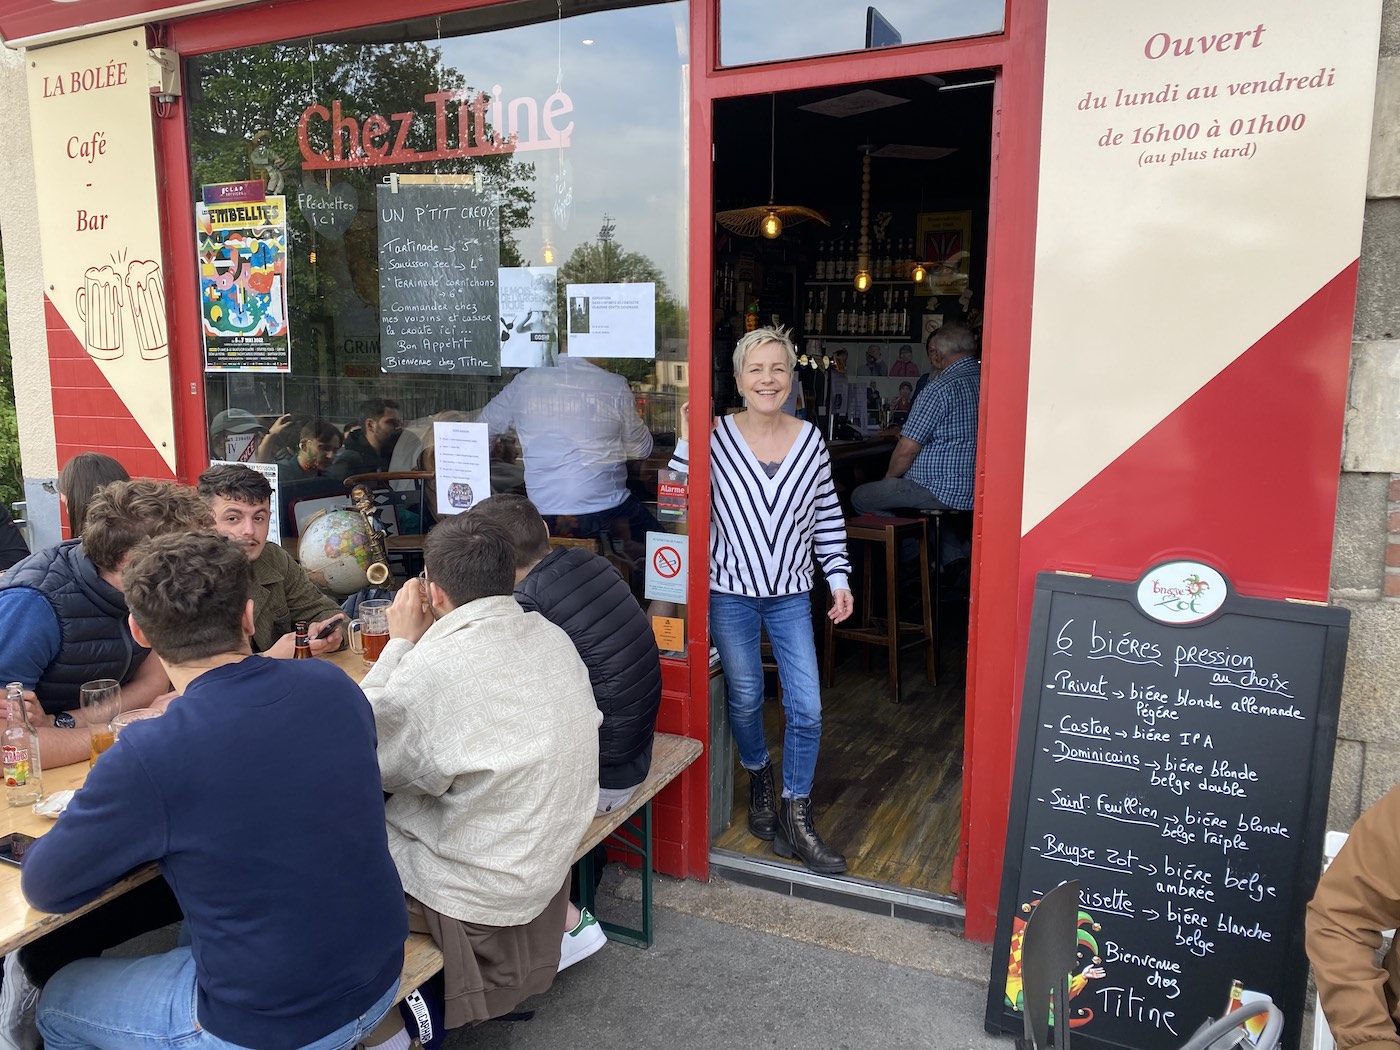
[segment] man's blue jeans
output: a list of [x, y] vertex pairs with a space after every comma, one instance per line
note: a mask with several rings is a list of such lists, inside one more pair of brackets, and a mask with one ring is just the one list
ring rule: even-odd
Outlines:
[[920, 510], [953, 509], [933, 495], [928, 489], [904, 477], [886, 478], [860, 485], [851, 494], [852, 507], [860, 514], [887, 514], [894, 509], [909, 508]]
[[782, 768], [783, 798], [805, 798], [811, 795], [821, 734], [821, 702], [810, 593], [764, 598], [711, 592], [709, 608], [711, 638], [720, 655], [727, 685], [729, 721], [743, 767], [757, 772], [769, 761], [763, 718], [764, 689], [759, 628], [766, 630], [777, 663], [786, 718]]
[[[118, 958], [83, 959], [65, 966], [44, 987], [36, 1015], [46, 1050], [136, 1050], [177, 1047], [187, 1050], [242, 1050], [202, 1029], [195, 1015], [196, 993], [195, 969], [190, 947], [178, 947], [168, 953], [132, 959]], [[397, 990], [397, 980], [368, 1011], [301, 1050], [347, 1050], [366, 1037], [393, 1006]]]

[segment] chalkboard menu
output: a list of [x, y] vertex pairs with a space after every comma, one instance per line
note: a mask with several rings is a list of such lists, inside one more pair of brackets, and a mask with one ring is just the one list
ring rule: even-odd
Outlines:
[[1137, 584], [1045, 574], [1038, 576], [986, 1023], [989, 1031], [1019, 1032], [1021, 930], [1036, 901], [1064, 880], [1081, 879], [1077, 961], [1068, 1008], [1074, 1046], [1176, 1050], [1203, 1021], [1224, 1014], [1233, 996], [1269, 995], [1286, 1015], [1285, 1043], [1296, 1049], [1307, 983], [1302, 916], [1319, 874], [1349, 614], [1343, 609], [1237, 596], [1221, 575], [1198, 563], [1177, 562], [1152, 570]]
[[424, 184], [396, 180], [378, 186], [378, 213], [381, 337], [381, 365], [384, 372], [500, 374], [501, 336], [498, 301], [499, 215], [496, 194], [465, 184]]

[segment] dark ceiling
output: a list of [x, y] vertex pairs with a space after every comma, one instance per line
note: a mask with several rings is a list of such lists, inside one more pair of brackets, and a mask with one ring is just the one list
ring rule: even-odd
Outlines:
[[[776, 159], [773, 197], [776, 203], [802, 205], [825, 213], [837, 230], [858, 219], [862, 150], [903, 145], [953, 148], [955, 152], [935, 160], [871, 156], [871, 209], [908, 213], [972, 208], [985, 211], [990, 181], [992, 72], [970, 71], [951, 76], [944, 85], [935, 78], [913, 78], [724, 100], [715, 103], [715, 211], [765, 204], [769, 200], [770, 122], [776, 123]], [[799, 107], [868, 89], [909, 101], [843, 118], [812, 112]]]

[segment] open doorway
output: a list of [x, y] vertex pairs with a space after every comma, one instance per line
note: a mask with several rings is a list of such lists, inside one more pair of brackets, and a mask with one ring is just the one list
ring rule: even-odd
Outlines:
[[[827, 435], [838, 492], [848, 515], [853, 488], [883, 476], [898, 428], [932, 375], [925, 342], [931, 329], [958, 320], [981, 332], [992, 163], [992, 71], [981, 70], [720, 100], [714, 114], [715, 251], [712, 391], [717, 415], [739, 408], [730, 355], [745, 326], [779, 323], [791, 329], [800, 354], [797, 410]], [[926, 599], [938, 606], [937, 683], [928, 681], [926, 642], [902, 650], [897, 703], [882, 649], [852, 641], [834, 641], [834, 680], [823, 688], [823, 735], [812, 799], [818, 829], [849, 864], [845, 876], [817, 876], [781, 858], [746, 830], [748, 778], [735, 759], [722, 716], [712, 737], [712, 866], [725, 875], [827, 899], [862, 899], [901, 914], [956, 914], [953, 877], [961, 814], [969, 568], [964, 544], [972, 515], [962, 515], [934, 568], [942, 600], [923, 592], [917, 561], [906, 548], [891, 581], [880, 556], [872, 559], [867, 602], [863, 552], [852, 544], [858, 617], [863, 600], [877, 618], [888, 586], [899, 592], [901, 619], [918, 619]], [[775, 674], [765, 706], [770, 752], [780, 756], [783, 720]], [[766, 237], [758, 226], [771, 203], [784, 225], [777, 238]], [[869, 273], [869, 289], [858, 291], [856, 277], [862, 267]], [[824, 641], [819, 611], [814, 624], [820, 652]], [[813, 604], [824, 610], [828, 597], [820, 586]]]

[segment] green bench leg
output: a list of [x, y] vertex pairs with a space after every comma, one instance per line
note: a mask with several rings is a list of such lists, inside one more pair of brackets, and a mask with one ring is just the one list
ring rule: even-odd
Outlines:
[[[651, 804], [649, 800], [643, 807], [604, 840], [604, 845], [641, 859], [642, 903], [642, 924], [639, 930], [599, 918], [599, 923], [609, 939], [643, 948], [649, 948], [653, 941], [653, 866]], [[583, 857], [576, 866], [580, 891], [580, 905], [596, 915], [596, 886], [589, 857]]]

